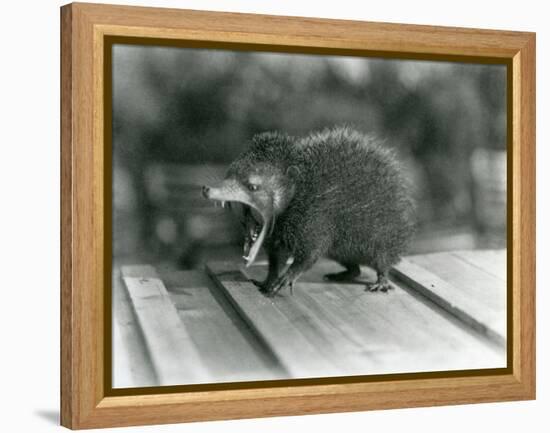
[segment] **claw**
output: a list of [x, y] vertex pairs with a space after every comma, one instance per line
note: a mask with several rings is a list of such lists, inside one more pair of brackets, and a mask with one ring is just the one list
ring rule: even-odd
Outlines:
[[289, 287], [291, 295], [293, 294], [294, 281], [287, 277], [283, 276], [277, 279], [274, 283], [269, 286], [271, 287], [265, 289], [266, 296], [273, 297], [279, 293], [283, 288]]
[[375, 292], [380, 291], [385, 293], [389, 290], [393, 289], [393, 287], [388, 283], [381, 283], [375, 282], [377, 283], [370, 283], [366, 285], [366, 287], [365, 291]]

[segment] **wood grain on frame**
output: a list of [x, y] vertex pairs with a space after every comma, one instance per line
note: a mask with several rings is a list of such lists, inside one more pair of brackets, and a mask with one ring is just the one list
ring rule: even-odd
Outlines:
[[[61, 9], [61, 100], [61, 401], [61, 425], [73, 428], [83, 428], [284, 415], [528, 399], [535, 397], [535, 37], [532, 33], [299, 18], [86, 4], [70, 4]], [[105, 307], [111, 281], [106, 280], [111, 265], [107, 252], [110, 241], [107, 212], [110, 208], [105, 186], [109, 185], [110, 155], [104, 152], [104, 45], [106, 36], [153, 38], [180, 43], [240, 44], [240, 49], [265, 49], [295, 52], [323, 52], [410, 58], [501, 62], [509, 67], [509, 158], [508, 185], [509, 209], [508, 280], [511, 284], [508, 302], [511, 319], [508, 330], [511, 344], [511, 370], [505, 374], [448, 375], [444, 377], [426, 375], [420, 378], [378, 378], [372, 381], [273, 386], [260, 384], [249, 388], [162, 393], [125, 396], [109, 396], [104, 371], [105, 343], [110, 332]]]

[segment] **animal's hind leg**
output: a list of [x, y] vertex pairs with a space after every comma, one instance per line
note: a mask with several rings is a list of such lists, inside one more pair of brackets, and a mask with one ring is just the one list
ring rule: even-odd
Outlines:
[[366, 290], [373, 292], [379, 291], [386, 292], [393, 288], [389, 282], [387, 276], [388, 270], [383, 271], [377, 270], [377, 281], [373, 283], [368, 283]]
[[351, 281], [360, 276], [361, 272], [359, 265], [357, 264], [341, 263], [347, 270], [337, 273], [333, 273], [325, 274], [324, 277], [325, 280], [338, 282]]

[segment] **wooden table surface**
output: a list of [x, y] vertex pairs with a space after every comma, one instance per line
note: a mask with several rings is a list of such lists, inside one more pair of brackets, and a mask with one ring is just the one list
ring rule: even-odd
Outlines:
[[145, 265], [115, 267], [113, 274], [113, 388], [201, 383], [230, 382], [298, 378], [494, 368], [506, 367], [506, 251], [457, 251], [406, 257], [392, 270], [391, 277], [394, 288], [386, 293], [365, 291], [365, 282], [374, 277], [373, 272], [365, 268], [363, 278], [350, 283], [328, 283], [321, 277], [326, 273], [338, 270], [338, 265], [327, 260], [319, 262], [298, 281], [292, 294], [287, 291], [273, 298], [267, 298], [249, 281], [249, 277], [260, 278], [265, 274], [265, 263], [245, 270], [235, 262], [209, 263], [205, 271], [183, 271]]

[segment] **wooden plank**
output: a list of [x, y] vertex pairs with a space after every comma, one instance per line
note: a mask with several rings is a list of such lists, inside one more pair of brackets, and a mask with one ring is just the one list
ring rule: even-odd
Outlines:
[[287, 294], [276, 299], [277, 306], [290, 322], [295, 324], [300, 333], [306, 337], [323, 356], [335, 366], [328, 375], [332, 376], [364, 374], [369, 371], [369, 363], [372, 367], [362, 352], [363, 348], [350, 329], [348, 321], [334, 315], [320, 303], [313, 299], [308, 297], [308, 288], [303, 282], [292, 296]]
[[170, 271], [161, 272], [161, 276], [181, 320], [194, 341], [205, 367], [211, 372], [213, 382], [223, 382], [286, 379], [288, 375], [281, 367], [275, 357], [271, 357], [246, 324], [219, 290], [210, 277], [201, 271]]
[[137, 318], [147, 346], [160, 385], [175, 385], [212, 382], [209, 372], [203, 367], [202, 361], [190, 336], [180, 319], [163, 283], [158, 277], [153, 267], [149, 266], [123, 266], [122, 271], [123, 278], [136, 313]]
[[[300, 331], [314, 342], [332, 353], [326, 356], [338, 360], [340, 369], [350, 375], [381, 374], [445, 370], [460, 370], [502, 367], [506, 365], [505, 351], [482, 336], [427, 299], [393, 284], [394, 289], [386, 293], [372, 293], [365, 290], [365, 283], [377, 277], [372, 270], [365, 268], [362, 276], [352, 283], [327, 283], [322, 276], [327, 273], [339, 271], [339, 264], [326, 260], [321, 260], [309, 271], [304, 274], [296, 285], [292, 296], [286, 293], [276, 301], [281, 311], [291, 317], [293, 310], [299, 310], [309, 317], [309, 322], [317, 327], [300, 326]], [[255, 278], [263, 278], [266, 265], [247, 268], [245, 272]]]
[[123, 337], [119, 323], [120, 322], [114, 320], [112, 329], [113, 335], [112, 339], [113, 343], [112, 362], [112, 380], [113, 388], [124, 388], [136, 386], [131, 370], [131, 362], [128, 349], [127, 348], [127, 339]]
[[452, 255], [468, 263], [481, 269], [495, 277], [503, 281], [506, 281], [507, 273], [507, 252], [504, 248], [503, 250], [484, 250], [480, 251], [476, 250], [468, 251], [453, 251]]
[[506, 289], [505, 276], [496, 277], [483, 268], [480, 262], [476, 262], [472, 264], [453, 253], [445, 252], [411, 256], [406, 258], [411, 262], [427, 270], [449, 284], [457, 288], [463, 296], [470, 298], [484, 308], [495, 313], [502, 313], [506, 308]]
[[[270, 332], [273, 353], [278, 354], [290, 345], [299, 346], [291, 341], [296, 335], [307, 340], [320, 355], [334, 366], [327, 372], [327, 376], [384, 374], [422, 371], [475, 369], [504, 367], [506, 363], [505, 351], [497, 347], [424, 297], [415, 296], [398, 286], [388, 293], [373, 293], [366, 291], [363, 280], [353, 284], [329, 283], [322, 280], [322, 274], [337, 271], [338, 265], [328, 261], [320, 261], [314, 268], [302, 276], [291, 295], [286, 292], [272, 300], [261, 295], [256, 287], [247, 282], [247, 277], [262, 278], [265, 273], [265, 266], [254, 266], [243, 271], [236, 265], [226, 265], [209, 264], [210, 268], [218, 268], [225, 278], [221, 283], [231, 291], [235, 280], [246, 286], [234, 302], [242, 314], [246, 315], [258, 334]], [[313, 351], [309, 354], [289, 350], [287, 364], [311, 365], [313, 359], [319, 355]], [[267, 325], [263, 308], [258, 312], [258, 302], [269, 302], [264, 309], [277, 311], [282, 314]], [[288, 333], [282, 326], [286, 322], [292, 325], [292, 333]], [[367, 272], [368, 280], [372, 279], [372, 273]]]
[[247, 323], [256, 335], [278, 360], [290, 377], [295, 378], [316, 377], [333, 375], [340, 371], [338, 364], [333, 363], [310, 341], [301, 333], [297, 325], [307, 323], [308, 317], [302, 314], [297, 314], [289, 319], [281, 310], [276, 300], [264, 296], [233, 263], [223, 262], [216, 262], [207, 264], [206, 270], [216, 283], [224, 292], [233, 306]]
[[369, 334], [373, 331], [372, 326], [366, 326], [361, 329], [353, 325], [359, 323], [357, 311], [347, 310], [340, 310], [333, 299], [329, 301], [324, 295], [331, 291], [331, 284], [311, 283], [307, 281], [298, 282], [291, 296], [287, 294], [285, 299], [278, 301], [287, 318], [299, 313], [309, 318], [310, 326], [306, 328], [302, 326], [300, 330], [310, 338], [324, 352], [325, 356], [337, 364], [339, 368], [331, 373], [334, 375], [355, 375], [374, 374], [387, 368], [387, 364], [379, 360], [371, 351], [372, 347], [365, 343], [364, 335]]
[[470, 294], [451, 284], [424, 268], [414, 263], [409, 259], [404, 259], [392, 269], [391, 275], [417, 291], [477, 331], [482, 333], [496, 343], [503, 347], [506, 343], [506, 312], [491, 309]]
[[112, 372], [112, 388], [142, 387], [160, 385], [146, 347], [131, 301], [122, 281], [120, 269], [114, 265], [112, 283], [112, 319], [113, 329], [112, 352], [113, 357]]
[[323, 285], [306, 283], [304, 290], [295, 290], [295, 297], [305, 291], [309, 303], [313, 300], [322, 305], [326, 315], [338, 317], [340, 327], [344, 327], [346, 338], [352, 338], [362, 349], [356, 356], [363, 356], [365, 361], [361, 370], [357, 370], [354, 374], [381, 374], [426, 371], [441, 371], [501, 367], [505, 366], [506, 360], [504, 352], [477, 335], [444, 311], [422, 298], [413, 296], [406, 290], [394, 284], [394, 289], [386, 293], [372, 293], [364, 290], [364, 286], [339, 284]]

